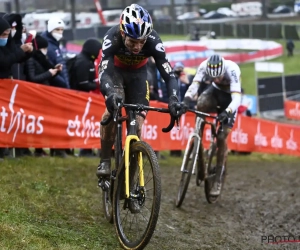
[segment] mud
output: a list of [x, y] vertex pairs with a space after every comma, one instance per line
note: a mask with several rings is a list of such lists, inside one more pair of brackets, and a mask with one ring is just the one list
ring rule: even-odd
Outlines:
[[300, 185], [299, 181], [300, 171], [298, 162], [247, 162], [247, 156], [244, 161], [230, 163], [230, 157], [227, 179], [221, 198], [216, 204], [208, 204], [205, 198], [203, 182], [199, 188], [195, 184], [195, 176], [192, 176], [190, 185], [185, 199], [180, 209], [175, 207], [174, 200], [176, 196], [180, 175], [179, 166], [167, 167], [162, 167], [162, 204], [158, 224], [154, 235], [146, 249], [154, 249], [158, 250], [165, 249], [171, 250], [196, 249], [202, 250], [211, 249], [255, 250], [262, 249], [300, 249], [300, 243], [267, 244], [269, 235], [269, 241], [273, 243], [275, 235], [277, 240], [284, 240], [283, 236], [290, 236], [289, 240], [300, 240]]

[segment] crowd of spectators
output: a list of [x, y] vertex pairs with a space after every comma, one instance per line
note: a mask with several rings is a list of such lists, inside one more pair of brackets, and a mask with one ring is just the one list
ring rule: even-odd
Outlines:
[[[65, 24], [61, 19], [55, 17], [48, 20], [46, 30], [39, 35], [32, 31], [27, 31], [22, 21], [21, 15], [17, 14], [0, 13], [0, 79], [14, 79], [23, 80], [38, 84], [67, 89], [74, 89], [87, 92], [95, 90], [98, 86], [94, 63], [99, 54], [102, 44], [97, 38], [90, 38], [86, 40], [81, 51], [73, 60], [72, 69], [74, 73], [70, 75], [69, 67], [67, 65], [66, 51], [62, 45], [64, 45], [63, 35]], [[48, 156], [47, 151], [41, 148], [37, 148], [33, 151], [28, 148], [15, 148], [15, 157], [28, 156]], [[68, 157], [68, 155], [74, 155], [74, 149], [59, 149], [50, 149], [50, 156]], [[10, 157], [14, 154], [12, 148], [0, 148], [0, 161], [5, 157]], [[83, 149], [79, 151], [79, 156], [96, 156], [99, 152], [95, 152], [91, 149]]]

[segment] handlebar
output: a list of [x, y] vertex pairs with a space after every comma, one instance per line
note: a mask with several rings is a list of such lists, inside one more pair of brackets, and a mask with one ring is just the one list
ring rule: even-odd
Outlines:
[[[114, 112], [109, 114], [111, 115], [106, 119], [101, 121], [101, 125], [105, 126], [106, 125], [110, 123], [113, 118], [115, 122], [117, 121], [117, 117], [120, 109], [122, 107], [135, 111], [154, 111], [162, 113], [170, 113], [170, 110], [165, 108], [160, 108], [152, 107], [141, 104], [120, 104], [119, 102], [118, 106], [119, 108], [114, 110]], [[172, 116], [170, 116], [170, 122], [168, 126], [167, 127], [162, 129], [163, 132], [166, 133], [170, 131], [174, 126], [176, 121], [178, 127], [178, 118], [176, 118]]]
[[188, 109], [187, 111], [194, 113], [197, 115], [201, 116], [208, 117], [215, 119], [217, 119], [217, 116], [214, 116], [208, 113], [206, 113], [192, 109]]

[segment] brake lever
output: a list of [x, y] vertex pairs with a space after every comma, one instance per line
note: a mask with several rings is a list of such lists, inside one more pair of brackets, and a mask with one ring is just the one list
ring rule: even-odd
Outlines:
[[118, 108], [115, 110], [114, 111], [113, 119], [115, 123], [117, 121], [117, 117], [120, 109], [121, 107], [121, 103], [118, 103]]

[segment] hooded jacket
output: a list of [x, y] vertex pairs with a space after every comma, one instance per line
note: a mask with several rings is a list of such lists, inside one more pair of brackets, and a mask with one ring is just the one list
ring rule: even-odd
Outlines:
[[97, 82], [98, 80], [95, 74], [95, 67], [94, 63], [100, 52], [102, 45], [99, 40], [93, 38], [89, 38], [83, 45], [82, 50], [77, 56], [74, 65], [72, 76], [71, 78], [73, 82], [72, 82], [75, 89], [87, 92], [91, 91], [96, 89], [98, 85]]
[[[12, 76], [12, 66], [15, 64], [20, 62], [26, 58], [26, 54], [20, 47], [13, 45], [13, 42], [11, 42], [11, 38], [8, 38], [8, 42], [6, 46], [0, 46], [0, 78], [11, 78]], [[5, 30], [10, 28], [11, 27], [9, 23], [3, 18], [4, 13], [0, 13], [0, 33], [2, 34]]]
[[[14, 14], [4, 14], [3, 17], [12, 27], [12, 23], [16, 22], [16, 32], [14, 36], [9, 35], [8, 40], [7, 46], [12, 50], [14, 50], [22, 45], [22, 40], [21, 42], [23, 28], [22, 19], [21, 15], [12, 13]], [[12, 74], [13, 79], [26, 80], [25, 71], [25, 61], [29, 59], [32, 55], [32, 53], [26, 52], [24, 57], [18, 62], [12, 65], [12, 70], [11, 68]]]

